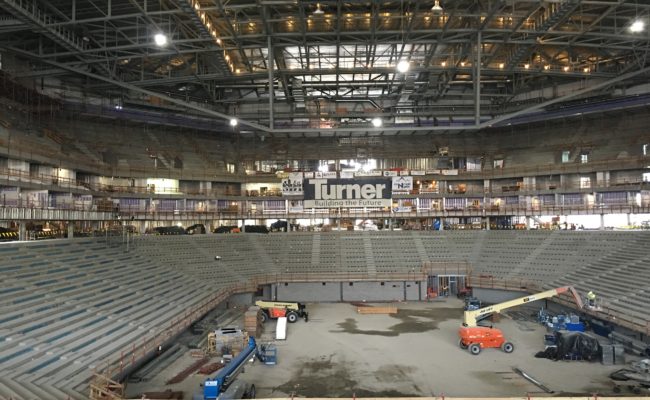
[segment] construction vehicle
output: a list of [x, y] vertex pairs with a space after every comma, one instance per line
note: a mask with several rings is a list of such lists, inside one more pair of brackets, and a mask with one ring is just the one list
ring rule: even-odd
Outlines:
[[[256, 354], [257, 346], [254, 337], [249, 337], [248, 345], [223, 368], [219, 370], [215, 377], [206, 379], [203, 384], [203, 400], [211, 400], [250, 399], [255, 398], [256, 390], [254, 385], [240, 380], [235, 381], [236, 375], [240, 372], [247, 361]], [[197, 400], [197, 395], [193, 397]], [[199, 394], [198, 399], [201, 399]]]
[[256, 301], [255, 305], [262, 309], [262, 323], [266, 322], [269, 319], [276, 319], [280, 317], [286, 317], [288, 322], [295, 323], [300, 318], [304, 318], [306, 322], [308, 319], [308, 314], [305, 310], [305, 305], [297, 302], [280, 302]]
[[514, 349], [514, 345], [505, 339], [501, 330], [492, 327], [482, 326], [477, 326], [479, 321], [494, 313], [500, 313], [507, 309], [535, 301], [552, 297], [565, 293], [572, 294], [579, 308], [582, 309], [583, 305], [582, 301], [575, 289], [571, 286], [566, 286], [526, 296], [475, 310], [470, 310], [464, 311], [463, 323], [459, 331], [459, 346], [474, 355], [478, 355], [483, 348], [500, 348], [507, 353], [511, 353]]

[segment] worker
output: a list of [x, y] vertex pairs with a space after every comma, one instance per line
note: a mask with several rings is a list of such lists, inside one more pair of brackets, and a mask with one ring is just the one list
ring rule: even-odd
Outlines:
[[594, 307], [595, 305], [596, 296], [594, 292], [593, 291], [589, 291], [587, 294], [588, 305], [591, 307]]

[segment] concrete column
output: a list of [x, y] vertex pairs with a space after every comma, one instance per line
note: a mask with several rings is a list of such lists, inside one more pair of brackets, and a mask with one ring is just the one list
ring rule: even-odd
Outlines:
[[629, 213], [626, 214], [627, 220], [627, 226], [631, 226], [632, 225], [631, 220], [631, 214]]
[[600, 230], [604, 230], [605, 226], [604, 218], [604, 214], [600, 214]]
[[24, 241], [28, 240], [27, 235], [26, 228], [26, 224], [25, 222], [21, 222], [18, 224], [19, 230], [19, 239], [20, 241]]
[[526, 216], [526, 229], [529, 230], [531, 229], [532, 223], [532, 218], [530, 216]]
[[486, 230], [490, 230], [490, 219], [489, 217], [485, 217], [484, 219], [486, 228]]
[[241, 232], [244, 233], [245, 233], [245, 219], [242, 219], [242, 227]]
[[74, 222], [70, 221], [69, 220], [67, 227], [67, 237], [68, 239], [72, 239], [74, 236]]

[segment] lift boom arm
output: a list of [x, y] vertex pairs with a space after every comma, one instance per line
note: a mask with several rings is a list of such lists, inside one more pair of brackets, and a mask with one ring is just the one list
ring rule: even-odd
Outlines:
[[270, 308], [282, 308], [290, 310], [298, 311], [300, 308], [299, 303], [293, 302], [260, 301], [256, 301], [255, 304], [261, 308], [267, 309]]
[[463, 326], [468, 327], [475, 327], [479, 318], [488, 314], [499, 313], [504, 310], [524, 304], [534, 301], [552, 297], [569, 292], [574, 298], [579, 308], [582, 309], [583, 305], [581, 298], [573, 287], [574, 286], [566, 286], [549, 290], [539, 293], [522, 297], [501, 303], [471, 311], [464, 311]]

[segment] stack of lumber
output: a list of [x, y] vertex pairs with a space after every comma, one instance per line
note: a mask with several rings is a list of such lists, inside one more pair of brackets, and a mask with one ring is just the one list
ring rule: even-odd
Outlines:
[[253, 306], [248, 309], [244, 315], [244, 330], [248, 332], [249, 335], [254, 337], [259, 338], [262, 332], [262, 318], [261, 314], [262, 312], [260, 308], [256, 306]]
[[393, 314], [397, 313], [397, 307], [393, 306], [383, 306], [379, 307], [358, 307], [357, 310], [358, 314]]

